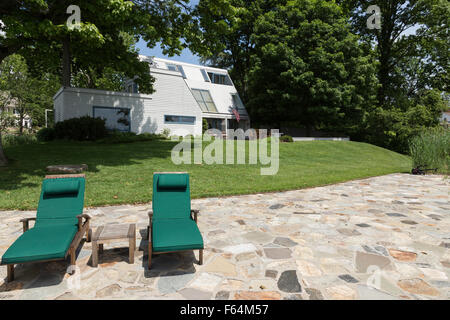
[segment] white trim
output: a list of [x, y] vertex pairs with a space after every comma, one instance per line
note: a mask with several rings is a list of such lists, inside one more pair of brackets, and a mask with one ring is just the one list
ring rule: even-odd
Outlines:
[[99, 95], [114, 96], [118, 96], [135, 98], [148, 99], [152, 99], [151, 95], [145, 94], [134, 93], [122, 92], [111, 91], [95, 89], [80, 88], [68, 87], [61, 87], [55, 95], [54, 94], [53, 100], [55, 100], [63, 91], [77, 93], [85, 93]]

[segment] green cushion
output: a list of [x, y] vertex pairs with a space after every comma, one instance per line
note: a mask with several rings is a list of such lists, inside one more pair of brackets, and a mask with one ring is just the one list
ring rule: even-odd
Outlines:
[[153, 220], [152, 241], [152, 247], [154, 252], [160, 252], [186, 250], [203, 249], [203, 239], [196, 223], [191, 219], [160, 219], [158, 220]]
[[[153, 180], [153, 188], [152, 205], [154, 217], [156, 219], [190, 219], [191, 202], [190, 197], [189, 178], [189, 174], [155, 174]], [[168, 189], [164, 187], [162, 189], [159, 185], [161, 180], [164, 186], [172, 185], [171, 186], [186, 184], [186, 188], [178, 188]]]
[[185, 174], [166, 174], [164, 175], [160, 175], [158, 181], [158, 189], [168, 190], [172, 189], [173, 190], [182, 189], [180, 190], [185, 190], [187, 186], [187, 178]]
[[79, 190], [79, 186], [80, 182], [76, 180], [65, 181], [63, 181], [67, 179], [49, 179], [49, 180], [44, 186], [44, 196], [48, 197], [49, 196], [69, 194], [77, 194]]
[[[36, 226], [47, 219], [69, 219], [70, 223], [72, 223], [76, 220], [76, 216], [83, 213], [84, 201], [85, 178], [81, 177], [75, 178], [44, 179], [42, 189], [37, 211], [37, 221]], [[67, 193], [55, 193], [57, 190], [64, 191], [74, 190], [74, 186], [78, 186], [77, 192]], [[50, 195], [48, 192], [50, 189]]]
[[68, 225], [48, 226], [34, 227], [21, 235], [8, 249], [2, 257], [2, 264], [12, 264], [53, 259], [63, 259], [77, 231], [77, 226], [66, 224]]

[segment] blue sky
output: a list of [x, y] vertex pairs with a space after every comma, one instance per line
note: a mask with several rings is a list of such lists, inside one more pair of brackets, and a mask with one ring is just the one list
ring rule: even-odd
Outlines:
[[182, 54], [180, 56], [176, 56], [170, 57], [166, 55], [163, 55], [162, 51], [159, 45], [151, 49], [147, 47], [147, 43], [143, 40], [142, 39], [137, 43], [136, 47], [139, 48], [139, 53], [143, 55], [150, 56], [155, 56], [159, 58], [165, 58], [178, 61], [195, 64], [200, 64], [199, 57], [195, 55], [188, 49], [183, 50]]
[[[169, 59], [183, 62], [195, 64], [200, 64], [199, 57], [193, 54], [189, 49], [185, 49], [180, 56], [169, 57], [169, 56], [163, 54], [161, 49], [158, 45], [151, 49], [148, 48], [146, 42], [141, 39], [136, 46], [140, 49], [140, 54], [148, 56], [156, 56], [156, 57]], [[188, 3], [191, 7], [196, 6], [199, 2], [199, 0], [192, 0]]]

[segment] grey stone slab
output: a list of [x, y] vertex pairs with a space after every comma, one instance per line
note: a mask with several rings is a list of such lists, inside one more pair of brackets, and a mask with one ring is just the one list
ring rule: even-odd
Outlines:
[[291, 257], [291, 250], [290, 250], [286, 248], [264, 248], [265, 255], [269, 258], [272, 259], [287, 259]]
[[297, 292], [301, 292], [302, 290], [301, 286], [298, 279], [296, 270], [288, 270], [286, 271], [285, 271], [281, 274], [277, 284], [280, 291], [285, 292], [292, 293]]
[[187, 273], [179, 271], [175, 271], [160, 277], [157, 285], [160, 293], [165, 294], [174, 293], [182, 288], [190, 281], [195, 277], [195, 273]]

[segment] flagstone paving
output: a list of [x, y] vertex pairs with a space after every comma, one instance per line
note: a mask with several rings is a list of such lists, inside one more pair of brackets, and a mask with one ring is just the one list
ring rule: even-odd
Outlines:
[[[99, 256], [99, 268], [91, 268], [91, 243], [83, 243], [78, 255], [76, 275], [69, 277], [65, 272], [68, 263], [60, 262], [22, 265], [16, 266], [16, 281], [5, 283], [6, 267], [0, 266], [0, 299], [296, 299], [450, 299], [450, 225], [449, 180], [442, 176], [414, 176], [406, 174], [395, 174], [309, 189], [275, 193], [192, 200], [192, 207], [200, 209], [199, 224], [206, 246], [203, 266], [197, 265], [198, 251], [154, 256], [151, 271], [147, 270], [147, 243], [146, 239], [147, 213], [152, 204], [134, 206], [130, 205], [86, 209], [85, 213], [91, 215], [94, 230], [98, 225], [117, 223], [137, 223], [137, 248], [134, 265], [128, 264], [128, 243], [119, 244], [113, 248], [105, 246], [104, 253]], [[0, 215], [0, 255], [21, 233], [20, 218], [34, 216], [36, 212], [2, 211]]]

